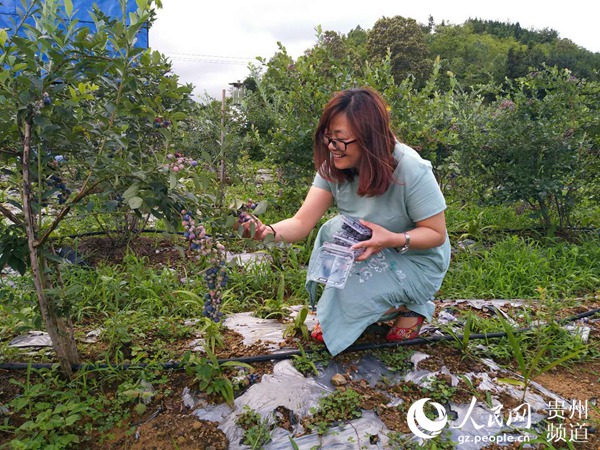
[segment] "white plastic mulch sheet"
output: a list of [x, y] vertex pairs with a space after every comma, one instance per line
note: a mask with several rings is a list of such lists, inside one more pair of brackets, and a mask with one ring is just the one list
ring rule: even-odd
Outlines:
[[[295, 421], [292, 432], [278, 427], [272, 433], [272, 440], [263, 448], [268, 449], [291, 449], [290, 437], [300, 449], [325, 448], [355, 449], [359, 443], [370, 448], [390, 449], [388, 437], [390, 431], [373, 411], [363, 411], [361, 418], [330, 428], [325, 435], [307, 434], [300, 423], [301, 418], [310, 414], [310, 409], [318, 406], [319, 398], [334, 391], [330, 383], [332, 375], [345, 371], [342, 365], [334, 361], [327, 367], [320, 370], [319, 376], [306, 378], [296, 371], [289, 359], [275, 363], [273, 374], [263, 376], [261, 382], [252, 386], [242, 395], [236, 399], [233, 410], [225, 405], [199, 407], [193, 412], [199, 419], [217, 422], [230, 441], [230, 449], [246, 449], [251, 447], [242, 444], [243, 430], [234, 423], [246, 405], [271, 423], [275, 423], [276, 409], [283, 407], [291, 411]], [[473, 404], [447, 404], [450, 431], [452, 441], [461, 442], [461, 449], [478, 450], [490, 444], [490, 436], [509, 435], [518, 440], [519, 433], [506, 427], [504, 423], [489, 420], [495, 415], [488, 406], [478, 401]], [[460, 380], [451, 374], [445, 366], [438, 373], [419, 369], [417, 363], [429, 356], [422, 353], [414, 353], [413, 360], [417, 367], [403, 376], [390, 371], [375, 357], [365, 354], [352, 364], [358, 366], [358, 372], [353, 375], [354, 379], [366, 379], [372, 386], [385, 375], [388, 382], [397, 383], [402, 380], [411, 381], [426, 386], [429, 378], [440, 372], [451, 376], [455, 386]], [[471, 380], [478, 378], [480, 389], [489, 390], [494, 401], [493, 407], [498, 408], [502, 406], [497, 397], [501, 392], [520, 400], [523, 392], [511, 386], [498, 383], [484, 372], [480, 373], [468, 373], [464, 375]], [[541, 396], [529, 390], [525, 400], [532, 411], [546, 408], [547, 404]], [[543, 415], [532, 412], [530, 416], [533, 425], [543, 419]], [[392, 397], [389, 405], [397, 406], [402, 400]], [[525, 429], [527, 424], [515, 421], [512, 426]], [[567, 402], [549, 391], [544, 392], [552, 398]], [[489, 360], [490, 370], [500, 370]], [[420, 440], [408, 434], [407, 439]]]
[[317, 407], [319, 398], [332, 392], [330, 388], [320, 383], [314, 378], [306, 378], [295, 369], [288, 359], [277, 363], [272, 374], [263, 376], [261, 382], [252, 386], [241, 396], [235, 400], [234, 410], [220, 404], [215, 415], [215, 408], [201, 408], [194, 411], [195, 415], [203, 420], [211, 420], [219, 422], [219, 426], [225, 433], [230, 441], [230, 449], [245, 449], [250, 447], [241, 444], [243, 436], [243, 430], [235, 424], [236, 418], [243, 413], [245, 404], [264, 418], [269, 418], [271, 423], [275, 423], [275, 410], [279, 407], [283, 407], [291, 411], [295, 419], [292, 433], [282, 428], [278, 428], [273, 432], [271, 442], [264, 446], [265, 450], [283, 449], [287, 450], [291, 448], [291, 436], [300, 449], [308, 449], [318, 446], [325, 448], [354, 448], [357, 441], [368, 442], [371, 435], [378, 435], [381, 441], [379, 445], [368, 448], [382, 448], [387, 441], [386, 435], [389, 431], [374, 413], [365, 410], [362, 417], [347, 424], [331, 428], [325, 436], [320, 437], [315, 433], [294, 438], [293, 435], [302, 434], [304, 431], [299, 421], [302, 417], [309, 415], [311, 408]]
[[[293, 418], [293, 430], [275, 428], [265, 449], [292, 449], [292, 440], [301, 449], [324, 448], [328, 449], [391, 448], [388, 436], [390, 431], [373, 411], [363, 411], [361, 418], [330, 428], [326, 435], [306, 434], [299, 420], [311, 413], [311, 408], [318, 408], [319, 398], [333, 392], [331, 378], [337, 373], [348, 373], [347, 368], [335, 357], [327, 367], [319, 367], [319, 375], [315, 377], [304, 377], [293, 366], [290, 359], [275, 363], [273, 374], [263, 376], [260, 382], [251, 386], [245, 393], [236, 399], [234, 410], [225, 405], [195, 407], [194, 414], [201, 419], [215, 421], [228, 437], [231, 449], [246, 449], [251, 447], [242, 444], [243, 430], [234, 423], [246, 405], [271, 423], [276, 424], [277, 410], [283, 408], [290, 411]], [[548, 410], [548, 399], [568, 405], [569, 401], [533, 382], [524, 399], [522, 390], [511, 384], [499, 382], [498, 377], [520, 379], [517, 374], [507, 372], [490, 360], [483, 360], [490, 371], [462, 374], [482, 391], [489, 391], [490, 405], [473, 398], [470, 403], [444, 405], [448, 419], [447, 428], [451, 440], [459, 444], [461, 449], [478, 450], [491, 444], [499, 437], [516, 440], [532, 433], [536, 425], [548, 414], [539, 414]], [[409, 380], [425, 387], [431, 378], [440, 373], [450, 376], [453, 386], [466, 381], [452, 374], [445, 365], [435, 372], [419, 368], [419, 362], [430, 356], [417, 351], [412, 358], [414, 369], [404, 374], [392, 373], [369, 351], [358, 353], [357, 359], [351, 362], [353, 380], [366, 380], [372, 387], [384, 377], [391, 384]], [[244, 335], [244, 344], [251, 345], [259, 340], [279, 350], [285, 325], [273, 320], [257, 319], [246, 313], [230, 315], [224, 325]], [[472, 308], [487, 309], [492, 313], [505, 315], [502, 309], [522, 307], [521, 302], [500, 300], [460, 300], [454, 303], [465, 303]], [[506, 424], [508, 406], [501, 403], [511, 396], [522, 407], [516, 408], [512, 423]], [[438, 313], [438, 321], [458, 323], [450, 310], [444, 309], [453, 304], [445, 303]], [[403, 401], [386, 391], [391, 400], [388, 406], [397, 406]], [[316, 323], [316, 316], [311, 314], [306, 321], [309, 329]], [[405, 438], [418, 442], [422, 439], [410, 433]], [[429, 326], [429, 332], [439, 333], [435, 326]], [[186, 405], [191, 408], [194, 404], [187, 401]], [[300, 308], [294, 306], [294, 315]], [[525, 405], [529, 410], [524, 414]]]
[[11, 347], [23, 348], [32, 347], [51, 347], [52, 343], [49, 334], [45, 332], [39, 331], [29, 331], [28, 334], [15, 337], [9, 342], [8, 346]]
[[[252, 345], [259, 341], [261, 341], [269, 347], [273, 349], [280, 349], [280, 343], [284, 342], [283, 332], [288, 325], [274, 320], [257, 318], [250, 313], [236, 313], [228, 316], [224, 322], [224, 326], [234, 330], [242, 335], [244, 339], [243, 345]], [[305, 323], [310, 330], [317, 323], [316, 314], [308, 314]], [[291, 318], [296, 315], [302, 307], [300, 306], [290, 306]]]

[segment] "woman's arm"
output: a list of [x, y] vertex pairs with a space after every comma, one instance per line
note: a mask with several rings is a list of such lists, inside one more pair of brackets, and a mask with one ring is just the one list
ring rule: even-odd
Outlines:
[[[443, 211], [435, 215], [421, 221], [417, 222], [415, 228], [406, 232], [410, 235], [410, 249], [428, 249], [442, 245], [446, 239], [446, 230], [445, 215]], [[394, 233], [374, 223], [361, 220], [361, 223], [373, 230], [373, 234], [371, 239], [355, 244], [352, 248], [366, 248], [365, 252], [355, 259], [358, 261], [364, 260], [386, 247], [399, 248], [405, 245], [406, 241], [404, 233]]]
[[251, 222], [255, 227], [255, 233], [253, 238], [259, 240], [264, 240], [268, 234], [273, 234], [273, 229], [276, 233], [275, 241], [282, 241], [290, 243], [299, 241], [307, 237], [310, 232], [316, 225], [319, 220], [333, 203], [333, 196], [331, 192], [323, 189], [312, 186], [310, 189], [302, 205], [293, 217], [289, 218], [268, 226], [262, 223], [256, 218], [244, 224], [244, 235], [248, 236]]

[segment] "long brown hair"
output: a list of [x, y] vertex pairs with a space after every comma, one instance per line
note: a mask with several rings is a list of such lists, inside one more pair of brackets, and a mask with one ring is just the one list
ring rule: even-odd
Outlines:
[[352, 170], [341, 170], [336, 168], [332, 162], [330, 152], [323, 142], [323, 138], [332, 120], [341, 114], [345, 114], [353, 135], [362, 152], [361, 162], [358, 171], [359, 181], [358, 194], [362, 196], [373, 196], [383, 194], [394, 181], [393, 174], [397, 164], [392, 154], [396, 138], [391, 130], [387, 106], [380, 94], [369, 88], [356, 88], [342, 91], [335, 94], [325, 107], [315, 132], [314, 151], [315, 168], [322, 177], [329, 181], [339, 182], [346, 181], [352, 181], [356, 173]]

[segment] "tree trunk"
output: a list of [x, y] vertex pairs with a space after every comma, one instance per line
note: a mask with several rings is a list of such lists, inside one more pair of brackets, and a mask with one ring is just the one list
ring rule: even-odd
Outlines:
[[71, 377], [74, 365], [79, 364], [79, 360], [76, 345], [72, 331], [67, 327], [64, 319], [57, 317], [55, 309], [45, 294], [44, 289], [48, 287], [47, 275], [44, 269], [43, 256], [40, 248], [36, 246], [36, 224], [32, 206], [31, 177], [30, 167], [31, 145], [31, 124], [26, 122], [23, 143], [23, 154], [22, 158], [23, 180], [22, 198], [26, 232], [31, 263], [31, 269], [41, 314], [57, 355], [62, 371], [66, 376]]

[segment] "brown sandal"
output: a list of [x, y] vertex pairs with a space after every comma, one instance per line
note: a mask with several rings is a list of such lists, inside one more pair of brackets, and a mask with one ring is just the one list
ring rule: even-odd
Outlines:
[[322, 328], [321, 329], [320, 323], [317, 322], [313, 329], [312, 328], [311, 335], [310, 335], [313, 340], [322, 343], [324, 343]]
[[417, 323], [410, 327], [404, 328], [395, 326], [390, 329], [386, 336], [386, 341], [391, 342], [395, 342], [407, 340], [415, 339], [419, 336], [421, 328], [423, 324], [425, 317], [417, 313], [410, 311], [400, 314], [401, 317], [417, 317]]

